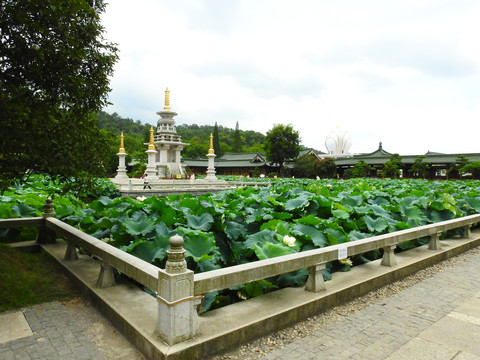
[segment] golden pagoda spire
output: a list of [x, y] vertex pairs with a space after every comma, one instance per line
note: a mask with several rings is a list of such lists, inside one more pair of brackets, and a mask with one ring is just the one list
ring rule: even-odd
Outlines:
[[120, 144], [119, 153], [125, 153], [124, 142], [124, 136], [122, 131], [121, 133], [120, 140], [121, 138]]
[[170, 106], [169, 97], [169, 93], [168, 86], [165, 91], [165, 104], [164, 109], [166, 110], [170, 110], [169, 104]]
[[208, 154], [214, 154], [213, 141], [213, 135], [211, 132], [210, 137], [210, 143], [209, 147]]
[[151, 126], [150, 133], [150, 139], [148, 147], [148, 150], [155, 150], [154, 139], [154, 135], [153, 135], [154, 133], [153, 126]]

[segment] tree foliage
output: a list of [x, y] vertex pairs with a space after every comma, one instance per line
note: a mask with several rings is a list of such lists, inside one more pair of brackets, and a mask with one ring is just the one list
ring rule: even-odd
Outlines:
[[470, 173], [473, 178], [478, 180], [479, 178], [480, 180], [480, 161], [476, 161], [474, 162], [468, 163], [458, 170], [464, 174], [467, 173]]
[[[199, 125], [193, 124], [191, 125], [183, 124], [177, 126], [177, 133], [182, 136], [182, 141], [191, 144], [182, 151], [182, 157], [189, 158], [204, 158], [208, 151], [209, 141], [209, 135], [214, 131], [214, 126], [210, 125]], [[263, 152], [264, 150], [265, 135], [254, 131], [245, 131], [238, 129], [242, 143], [241, 152]], [[219, 144], [223, 154], [231, 152], [236, 152], [235, 144], [235, 134], [236, 130], [219, 125], [218, 124]], [[215, 152], [218, 157], [217, 149], [215, 147]]]
[[399, 177], [401, 173], [400, 169], [403, 165], [400, 158], [399, 154], [392, 154], [390, 158], [384, 165], [384, 167], [382, 171], [382, 176], [385, 177], [393, 177], [391, 178]]
[[332, 157], [327, 157], [323, 159], [320, 159], [315, 162], [316, 176], [318, 176], [321, 178], [334, 178], [336, 175], [336, 166], [335, 161]]
[[421, 178], [425, 178], [428, 174], [429, 168], [430, 170], [430, 165], [429, 163], [424, 161], [426, 157], [427, 156], [424, 155], [417, 157], [414, 162], [410, 171], [412, 173], [413, 177]]
[[465, 155], [461, 155], [457, 157], [456, 161], [452, 164], [450, 166], [447, 170], [447, 178], [452, 179], [457, 179], [461, 178], [461, 170], [459, 170], [465, 167], [465, 166], [469, 164], [469, 162]]
[[333, 178], [336, 174], [336, 167], [335, 162], [333, 158], [329, 158], [319, 159], [315, 156], [308, 153], [301, 156], [295, 161], [295, 166], [293, 170], [293, 174], [297, 177], [302, 178], [314, 178], [318, 177], [323, 178]]
[[354, 166], [352, 172], [352, 177], [367, 177], [370, 169], [370, 166], [363, 160], [359, 160]]
[[277, 124], [266, 133], [265, 150], [267, 159], [271, 162], [278, 165], [281, 171], [286, 160], [291, 160], [296, 159], [301, 149], [299, 132], [294, 130], [292, 125]]
[[5, 186], [13, 180], [23, 178], [30, 173], [44, 173], [64, 179], [87, 174], [97, 175], [103, 172], [104, 139], [97, 125], [97, 112], [107, 104], [107, 95], [109, 91], [109, 77], [113, 72], [113, 66], [117, 59], [115, 45], [103, 40], [104, 30], [100, 22], [100, 13], [104, 11], [105, 5], [102, 1], [73, 0], [69, 1], [51, 0], [3, 0], [0, 9], [0, 114], [0, 179]]
[[315, 167], [315, 163], [317, 159], [316, 157], [310, 154], [306, 154], [297, 158], [293, 172], [294, 175], [299, 178], [315, 178], [316, 174]]
[[218, 126], [216, 121], [215, 123], [213, 133], [213, 143], [214, 151], [217, 156], [222, 156], [223, 154], [222, 148], [220, 144], [219, 131]]
[[[101, 110], [98, 115], [98, 125], [105, 134], [107, 141], [110, 155], [108, 165], [106, 165], [110, 172], [115, 172], [118, 166], [118, 159], [117, 154], [120, 142], [120, 133], [123, 132], [124, 136], [124, 144], [127, 154], [127, 163], [134, 158], [145, 157], [146, 143], [149, 139], [149, 133], [151, 124], [144, 124], [140, 121], [121, 117], [118, 113], [109, 114]], [[209, 145], [210, 133], [214, 134], [215, 141], [215, 130], [214, 126], [208, 125], [198, 125], [194, 124], [190, 125], [183, 124], [176, 127], [178, 134], [182, 137], [182, 141], [189, 144], [182, 152], [182, 157], [189, 158], [205, 158], [208, 151]], [[242, 149], [246, 152], [264, 152], [263, 146], [265, 139], [265, 135], [254, 131], [245, 131], [239, 130], [240, 135], [246, 146]], [[218, 136], [220, 143], [220, 147], [224, 153], [233, 151], [232, 146], [234, 142], [234, 130], [218, 125]], [[218, 156], [217, 148], [214, 144], [215, 152]]]
[[237, 120], [235, 130], [233, 136], [233, 142], [232, 151], [235, 153], [241, 153], [242, 151], [242, 138], [240, 133], [238, 121]]

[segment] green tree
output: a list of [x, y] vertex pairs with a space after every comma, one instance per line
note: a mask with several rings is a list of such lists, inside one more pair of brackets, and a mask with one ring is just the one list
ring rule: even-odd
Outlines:
[[242, 140], [240, 132], [239, 127], [238, 121], [237, 120], [235, 130], [233, 136], [233, 142], [232, 151], [236, 153], [241, 153], [242, 151]]
[[326, 157], [328, 158], [321, 159], [317, 159], [315, 163], [315, 175], [320, 177], [321, 178], [331, 178], [335, 177], [336, 173], [336, 167], [335, 160], [332, 158]]
[[469, 164], [469, 162], [465, 155], [461, 155], [457, 157], [456, 161], [452, 164], [450, 166], [447, 170], [447, 178], [455, 179], [459, 179], [461, 176], [461, 170], [459, 170], [465, 167], [465, 166]]
[[222, 149], [220, 143], [219, 131], [218, 126], [216, 121], [215, 124], [213, 132], [213, 145], [215, 153], [218, 156], [222, 156], [223, 154]]
[[310, 154], [306, 154], [301, 156], [295, 161], [295, 165], [293, 170], [293, 174], [297, 177], [302, 178], [313, 178], [317, 175], [315, 167], [316, 158]]
[[208, 150], [209, 144], [207, 143], [202, 142], [197, 138], [199, 137], [194, 137], [190, 142], [189, 140], [189, 144], [182, 152], [182, 157], [196, 159], [200, 159], [205, 158], [208, 152]]
[[267, 160], [274, 164], [278, 164], [280, 172], [282, 172], [285, 161], [296, 159], [300, 151], [300, 137], [298, 131], [295, 131], [291, 125], [276, 124], [272, 129], [266, 133], [265, 149]]
[[410, 171], [412, 173], [413, 177], [424, 178], [427, 176], [430, 166], [429, 162], [424, 162], [426, 156], [424, 155], [417, 157], [414, 162]]
[[70, 0], [3, 0], [0, 4], [0, 114], [0, 186], [4, 186], [31, 173], [45, 173], [62, 180], [82, 176], [86, 174], [99, 175], [104, 173], [104, 138], [97, 125], [97, 112], [108, 103], [109, 79], [113, 72], [113, 66], [117, 59], [115, 45], [103, 40], [104, 30], [100, 22], [100, 15], [105, 9], [104, 1]]
[[352, 169], [351, 173], [351, 177], [357, 178], [358, 177], [367, 177], [370, 169], [369, 165], [363, 160], [359, 160], [354, 166]]
[[384, 167], [382, 171], [382, 176], [385, 177], [399, 177], [401, 173], [400, 169], [403, 165], [400, 158], [399, 154], [392, 154], [390, 158], [384, 165]]
[[[203, 145], [208, 150], [210, 132], [212, 134], [214, 130], [214, 126], [210, 125], [198, 125], [194, 124], [190, 125], [182, 124], [177, 126], [177, 133], [182, 137], [182, 141], [192, 144], [199, 143]], [[254, 131], [243, 131], [239, 129], [240, 136], [242, 143], [242, 152], [263, 152], [264, 150], [263, 145], [265, 141], [265, 135]], [[235, 130], [218, 125], [221, 152], [224, 154], [231, 151], [234, 152], [233, 146], [234, 142], [234, 136]], [[187, 146], [182, 154], [190, 153]], [[215, 152], [218, 157], [217, 149], [215, 149]], [[184, 155], [187, 157], [192, 157], [189, 155]], [[200, 156], [204, 157], [206, 153]]]
[[477, 162], [472, 162], [465, 165], [461, 168], [459, 169], [461, 173], [471, 173], [473, 178], [476, 179], [480, 179], [480, 161], [475, 161]]

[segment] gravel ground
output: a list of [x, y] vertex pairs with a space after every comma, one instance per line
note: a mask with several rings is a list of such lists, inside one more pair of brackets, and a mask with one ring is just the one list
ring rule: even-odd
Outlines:
[[257, 359], [267, 354], [272, 350], [282, 348], [288, 344], [338, 320], [344, 317], [363, 309], [368, 306], [378, 302], [424, 280], [442, 271], [446, 270], [450, 267], [480, 253], [480, 246], [459, 255], [422, 270], [414, 274], [396, 282], [385, 286], [381, 288], [349, 302], [331, 309], [323, 313], [307, 319], [295, 325], [258, 339], [245, 345], [239, 347], [230, 352], [213, 357], [212, 360], [240, 359], [245, 360], [252, 360]]

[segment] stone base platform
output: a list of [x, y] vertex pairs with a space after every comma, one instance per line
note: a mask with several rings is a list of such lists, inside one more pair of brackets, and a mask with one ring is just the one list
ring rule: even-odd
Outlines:
[[471, 239], [455, 239], [441, 240], [441, 250], [430, 250], [425, 246], [396, 254], [397, 266], [393, 267], [380, 266], [380, 260], [352, 268], [349, 272], [333, 274], [333, 280], [326, 282], [327, 290], [319, 293], [308, 292], [302, 288], [288, 288], [209, 312], [200, 317], [200, 332], [194, 339], [170, 346], [161, 341], [154, 332], [157, 315], [157, 304], [156, 299], [125, 280], [112, 288], [100, 289], [96, 285], [100, 267], [98, 262], [81, 254], [78, 261], [63, 261], [66, 245], [63, 241], [53, 244], [43, 245], [44, 249], [59, 261], [97, 307], [148, 359], [183, 359], [206, 358], [214, 354], [230, 350], [236, 346], [288, 326], [385, 285], [400, 279], [424, 268], [480, 245], [480, 229], [472, 231]]
[[174, 194], [179, 194], [188, 193], [194, 195], [202, 195], [208, 193], [212, 193], [240, 187], [249, 186], [255, 187], [262, 186], [269, 186], [271, 183], [263, 182], [246, 182], [236, 181], [214, 180], [197, 179], [193, 180], [171, 179], [150, 180], [148, 185], [145, 185], [142, 179], [126, 178], [128, 179], [110, 179], [118, 188], [122, 196], [138, 197], [143, 196], [147, 197], [152, 196], [164, 196]]

